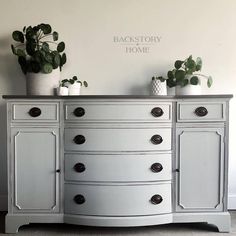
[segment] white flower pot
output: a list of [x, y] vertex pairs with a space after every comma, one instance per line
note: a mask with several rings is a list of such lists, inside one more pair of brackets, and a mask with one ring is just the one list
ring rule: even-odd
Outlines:
[[39, 72], [40, 73], [27, 73], [26, 76], [26, 85], [27, 95], [54, 95], [56, 94], [56, 90], [59, 84], [60, 78], [60, 70], [58, 69], [56, 69], [51, 72], [52, 73], [47, 74]]
[[58, 87], [58, 92], [56, 93], [60, 96], [67, 96], [69, 91], [67, 87]]
[[158, 79], [153, 79], [151, 82], [151, 94], [154, 95], [167, 95], [167, 90], [166, 81], [162, 82]]
[[201, 85], [197, 84], [199, 85], [193, 85], [189, 84], [183, 87], [179, 86], [176, 86], [176, 95], [201, 95]]
[[81, 84], [79, 83], [76, 83], [72, 84], [68, 87], [69, 91], [69, 95], [80, 95]]

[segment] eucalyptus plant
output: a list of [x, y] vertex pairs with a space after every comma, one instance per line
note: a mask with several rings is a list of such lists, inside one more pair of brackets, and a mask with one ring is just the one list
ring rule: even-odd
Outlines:
[[200, 77], [207, 79], [207, 86], [211, 88], [213, 81], [211, 76], [208, 76], [198, 73], [202, 68], [202, 59], [198, 56], [195, 61], [192, 56], [191, 54], [189, 57], [182, 61], [183, 60], [176, 60], [174, 64], [175, 69], [168, 71], [167, 76], [168, 77], [167, 82], [168, 87], [173, 87], [178, 85], [182, 87], [183, 87], [189, 84], [193, 85], [197, 85], [201, 83]]
[[68, 86], [73, 84], [76, 83], [80, 83], [82, 87], [84, 84], [84, 87], [88, 87], [88, 85], [87, 81], [83, 81], [83, 82], [79, 80], [78, 80], [77, 76], [73, 76], [73, 77], [69, 79], [65, 79], [60, 82], [60, 86], [63, 87], [68, 87]]
[[64, 53], [65, 45], [62, 41], [58, 43], [59, 34], [55, 31], [52, 31], [51, 25], [42, 23], [36, 26], [32, 26], [24, 27], [22, 31], [17, 30], [12, 33], [12, 38], [17, 42], [16, 45], [11, 45], [12, 52], [18, 57], [18, 61], [24, 74], [28, 72], [38, 73], [41, 72], [46, 73], [50, 73], [55, 69], [59, 68], [62, 69], [62, 67], [66, 62], [66, 54]]

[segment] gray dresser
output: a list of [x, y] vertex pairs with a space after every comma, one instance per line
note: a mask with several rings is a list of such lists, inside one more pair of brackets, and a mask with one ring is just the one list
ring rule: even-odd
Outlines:
[[229, 101], [232, 95], [204, 95], [200, 96], [75, 96], [62, 97], [42, 96], [2, 96], [7, 100], [8, 130], [8, 212], [6, 216], [6, 233], [15, 233], [21, 225], [32, 223], [63, 223], [96, 226], [113, 226], [120, 227], [154, 225], [181, 222], [207, 222], [216, 225], [220, 232], [230, 232], [230, 216], [227, 209], [228, 143], [228, 121]]

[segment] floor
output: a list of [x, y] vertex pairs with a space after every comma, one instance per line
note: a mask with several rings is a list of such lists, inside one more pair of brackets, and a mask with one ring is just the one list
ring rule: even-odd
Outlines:
[[[236, 236], [236, 211], [232, 212], [231, 213], [232, 224], [231, 233], [218, 233], [217, 228], [212, 225], [202, 223], [186, 224], [170, 224], [164, 225], [143, 227], [117, 228], [88, 227], [83, 226], [60, 224], [31, 224], [26, 226], [22, 226], [19, 231], [17, 235], [23, 235], [27, 236], [36, 235], [48, 236], [69, 235], [92, 236], [129, 236], [133, 235], [142, 236], [159, 236], [157, 235], [165, 236], [169, 236], [173, 235], [178, 236], [185, 236], [183, 235], [193, 236], [197, 235], [204, 236], [221, 236], [225, 235], [229, 236], [232, 235]], [[4, 235], [4, 219], [5, 213], [0, 213], [0, 235]], [[13, 234], [7, 234], [10, 235], [15, 235]]]

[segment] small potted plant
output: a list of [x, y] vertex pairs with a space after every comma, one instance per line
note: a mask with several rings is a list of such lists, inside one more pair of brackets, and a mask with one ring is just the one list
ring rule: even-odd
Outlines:
[[152, 77], [151, 86], [151, 94], [154, 95], [167, 95], [166, 79], [164, 77], [160, 76], [156, 77], [154, 76]]
[[207, 86], [210, 88], [213, 82], [212, 78], [211, 76], [207, 76], [199, 73], [202, 67], [202, 59], [198, 56], [195, 61], [190, 54], [190, 56], [184, 60], [179, 60], [175, 61], [174, 65], [175, 69], [168, 71], [167, 76], [168, 77], [167, 81], [167, 85], [169, 88], [176, 87], [176, 94], [179, 95], [192, 95], [201, 94], [201, 78], [203, 78], [207, 80]]
[[80, 95], [80, 92], [81, 86], [88, 87], [88, 85], [87, 81], [82, 81], [78, 80], [77, 76], [73, 76], [73, 77], [69, 79], [65, 79], [60, 82], [59, 90], [58, 94], [61, 95]]
[[22, 71], [26, 76], [27, 94], [32, 95], [53, 95], [58, 84], [60, 79], [60, 71], [62, 67], [66, 62], [66, 54], [63, 52], [65, 48], [65, 43], [61, 42], [57, 43], [59, 36], [57, 32], [52, 30], [51, 25], [42, 23], [38, 25], [31, 27], [33, 26], [24, 27], [22, 31], [17, 30], [12, 33], [12, 36], [16, 43], [15, 45], [11, 45], [12, 53], [18, 57], [18, 61], [21, 67]]

